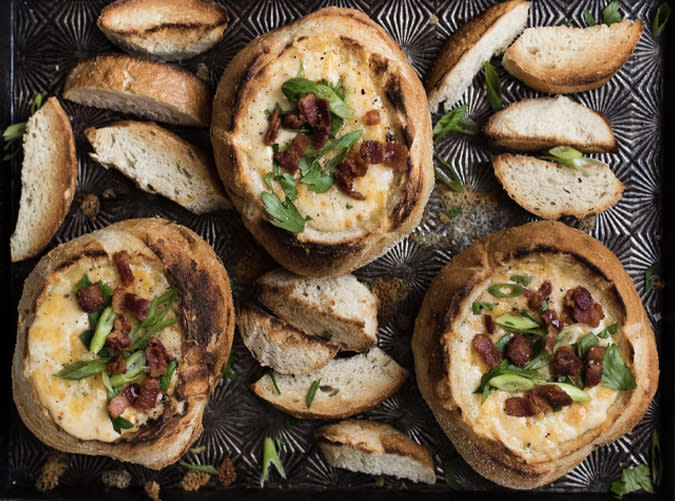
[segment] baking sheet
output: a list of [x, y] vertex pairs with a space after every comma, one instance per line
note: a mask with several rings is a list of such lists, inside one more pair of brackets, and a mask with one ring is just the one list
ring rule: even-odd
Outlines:
[[[445, 461], [456, 461], [456, 479], [464, 491], [501, 490], [466, 466], [438, 426], [410, 377], [398, 394], [361, 416], [388, 422], [433, 449], [439, 483], [429, 487], [389, 478], [378, 488], [375, 477], [328, 467], [312, 443], [312, 431], [320, 422], [305, 421], [289, 422], [285, 415], [256, 398], [245, 383], [225, 379], [216, 390], [204, 415], [204, 432], [194, 447], [205, 446], [202, 453], [188, 453], [184, 459], [191, 463], [214, 464], [231, 457], [239, 475], [235, 487], [257, 488], [261, 469], [262, 441], [265, 436], [279, 436], [287, 441], [280, 454], [288, 477], [285, 481], [273, 472], [266, 486], [292, 489], [404, 489], [413, 492], [450, 492], [442, 476]], [[616, 253], [635, 282], [660, 341], [663, 310], [659, 292], [644, 285], [644, 270], [660, 259], [659, 241], [662, 230], [661, 184], [663, 163], [662, 132], [663, 72], [663, 46], [652, 38], [649, 27], [659, 1], [622, 2], [624, 15], [648, 21], [635, 53], [617, 76], [600, 89], [570, 97], [606, 114], [620, 146], [615, 153], [597, 156], [608, 163], [627, 188], [620, 203], [593, 220], [564, 222], [587, 230]], [[459, 196], [437, 185], [420, 228], [378, 260], [358, 271], [356, 276], [369, 283], [385, 304], [378, 335], [379, 346], [412, 371], [410, 336], [419, 304], [433, 276], [457, 253], [476, 239], [502, 227], [521, 224], [536, 219], [509, 199], [496, 182], [489, 161], [492, 154], [481, 137], [447, 136], [436, 144], [436, 153], [457, 169], [467, 189]], [[235, 211], [196, 216], [169, 201], [143, 193], [117, 172], [104, 169], [88, 157], [90, 148], [81, 131], [90, 126], [102, 126], [127, 116], [63, 101], [75, 130], [80, 168], [77, 190], [71, 211], [50, 247], [124, 218], [158, 216], [173, 219], [195, 230], [215, 248], [230, 274], [235, 295], [241, 294], [258, 274], [276, 265], [247, 234]], [[451, 32], [491, 4], [492, 0], [402, 1], [336, 1], [260, 0], [244, 2], [222, 1], [231, 15], [223, 43], [181, 66], [207, 75], [214, 88], [227, 62], [253, 38], [327, 4], [359, 8], [383, 25], [403, 48], [418, 73], [423, 77]], [[96, 17], [107, 0], [15, 0], [11, 2], [12, 121], [24, 121], [35, 93], [60, 95], [66, 73], [76, 62], [101, 53], [118, 51], [96, 27]], [[537, 491], [574, 493], [607, 492], [610, 482], [618, 478], [622, 467], [648, 463], [649, 435], [659, 424], [661, 390], [638, 427], [612, 444], [597, 449], [569, 475]], [[100, 475], [106, 471], [124, 469], [131, 474], [132, 486], [141, 486], [148, 480], [158, 480], [164, 492], [179, 496], [183, 468], [174, 465], [158, 472], [100, 457], [74, 455], [56, 493], [84, 493], [101, 484]], [[33, 437], [12, 411], [9, 431], [7, 495], [33, 497], [35, 480], [50, 450]], [[567, 23], [583, 27], [582, 10], [587, 7], [597, 17], [607, 1], [534, 0], [531, 7], [529, 25], [555, 25]], [[479, 75], [465, 95], [471, 118], [483, 125], [490, 113], [483, 82]], [[233, 348], [235, 374], [252, 381], [262, 372], [237, 335]], [[495, 59], [506, 103], [540, 95], [506, 74]], [[13, 309], [26, 276], [38, 260], [30, 260], [10, 267]], [[13, 229], [20, 191], [20, 157], [11, 162], [11, 220], [3, 223]], [[207, 130], [168, 127], [189, 140], [208, 148]], [[100, 200], [100, 212], [92, 218], [79, 209], [87, 194]], [[461, 206], [461, 214], [449, 220], [440, 210]], [[225, 490], [214, 480], [205, 489], [210, 492]], [[13, 345], [10, 327], [7, 348]]]

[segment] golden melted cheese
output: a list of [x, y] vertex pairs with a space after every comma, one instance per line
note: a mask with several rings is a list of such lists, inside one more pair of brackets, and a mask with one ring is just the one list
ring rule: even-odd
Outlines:
[[[100, 374], [77, 381], [66, 380], [53, 375], [67, 365], [82, 360], [91, 360], [96, 358], [80, 340], [79, 335], [89, 328], [88, 316], [80, 307], [72, 291], [74, 286], [86, 272], [93, 283], [102, 280], [114, 288], [121, 285], [117, 270], [111, 260], [94, 260], [83, 257], [74, 264], [52, 275], [38, 300], [34, 320], [28, 332], [28, 351], [25, 367], [25, 375], [30, 380], [40, 402], [56, 423], [69, 434], [83, 440], [98, 440], [104, 442], [112, 442], [120, 436], [112, 427], [107, 411], [107, 396]], [[159, 262], [137, 257], [132, 254], [130, 264], [136, 280], [127, 290], [145, 298], [154, 298], [170, 288]], [[170, 354], [180, 361], [183, 335], [181, 323], [178, 322], [156, 334]], [[134, 432], [138, 427], [161, 414], [163, 405], [159, 403], [150, 413], [143, 413], [130, 406], [121, 415], [136, 426], [121, 433]], [[168, 393], [172, 394], [177, 376], [175, 372]], [[133, 315], [127, 315], [130, 323], [134, 324]], [[175, 305], [173, 314], [179, 316]]]
[[[481, 395], [474, 393], [480, 384], [481, 376], [490, 369], [472, 346], [472, 339], [476, 334], [485, 333], [483, 315], [474, 315], [469, 307], [458, 315], [453, 322], [447, 349], [450, 362], [450, 383], [453, 397], [462, 411], [462, 417], [479, 435], [499, 441], [512, 451], [532, 462], [552, 460], [563, 455], [561, 444], [578, 438], [587, 431], [600, 426], [606, 421], [608, 411], [618, 396], [618, 392], [600, 385], [584, 390], [592, 397], [588, 403], [574, 403], [555, 413], [550, 412], [527, 418], [509, 416], [504, 412], [505, 400], [510, 397], [524, 395], [495, 390], [481, 406]], [[523, 296], [516, 298], [495, 298], [486, 290], [493, 284], [510, 281], [512, 275], [529, 275], [534, 278], [528, 287], [535, 291], [548, 278], [554, 287], [549, 302], [551, 308], [561, 314], [565, 291], [581, 284], [590, 291], [594, 300], [602, 305], [605, 317], [597, 328], [582, 324], [575, 324], [565, 328], [572, 334], [566, 344], [572, 344], [589, 332], [597, 332], [617, 322], [620, 330], [623, 318], [609, 284], [599, 276], [589, 280], [589, 270], [571, 256], [545, 256], [533, 256], [498, 270], [487, 282], [477, 286], [468, 301], [469, 306], [475, 301], [498, 303], [490, 313], [495, 317], [508, 312], [513, 308], [527, 308], [527, 299]], [[491, 339], [495, 342], [507, 332], [498, 325]], [[614, 342], [611, 337], [599, 340], [601, 347]], [[540, 372], [550, 375], [547, 367]]]
[[[243, 167], [245, 174], [242, 179], [248, 192], [259, 199], [261, 192], [270, 190], [263, 177], [272, 170], [273, 147], [264, 145], [263, 139], [269, 125], [264, 110], [272, 110], [277, 103], [286, 111], [292, 107], [281, 91], [282, 83], [297, 76], [301, 60], [303, 65], [303, 77], [313, 81], [324, 79], [335, 85], [341, 78], [347, 92], [346, 102], [354, 111], [356, 119], [345, 122], [337, 137], [362, 128], [363, 134], [354, 147], [359, 148], [361, 142], [367, 140], [386, 141], [387, 134], [391, 134], [396, 142], [403, 143], [400, 123], [396, 111], [389, 102], [382, 85], [369, 67], [369, 54], [363, 49], [345, 46], [345, 42], [330, 34], [298, 40], [284, 50], [283, 55], [266, 67], [259, 83], [261, 91], [250, 100], [240, 132], [233, 139], [233, 143], [243, 157]], [[321, 240], [325, 233], [335, 233], [334, 238], [375, 232], [387, 223], [388, 215], [396, 203], [405, 184], [406, 175], [379, 164], [370, 166], [366, 175], [355, 180], [353, 188], [366, 196], [364, 201], [355, 200], [334, 186], [325, 193], [319, 194], [309, 191], [306, 186], [298, 182], [298, 198], [294, 202], [301, 214], [313, 218], [307, 224], [301, 238]], [[381, 122], [374, 126], [366, 126], [363, 122], [364, 115], [371, 110], [378, 110]], [[281, 146], [287, 145], [297, 133], [281, 129], [276, 142]], [[285, 195], [277, 183], [273, 183], [276, 193], [283, 200]]]

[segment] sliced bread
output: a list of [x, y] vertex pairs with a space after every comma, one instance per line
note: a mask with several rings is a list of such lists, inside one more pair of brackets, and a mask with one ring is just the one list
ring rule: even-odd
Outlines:
[[485, 61], [490, 60], [493, 55], [503, 53], [513, 41], [524, 29], [527, 23], [530, 2], [523, 0], [509, 0], [492, 6], [462, 26], [451, 35], [431, 70], [425, 85], [428, 96], [431, 113], [438, 112], [439, 104], [445, 100], [445, 110], [450, 109], [462, 96]]
[[390, 475], [415, 482], [423, 482], [429, 484], [436, 484], [436, 477], [432, 454], [429, 448], [415, 442], [408, 436], [387, 424], [368, 420], [347, 420], [317, 428], [314, 434], [321, 453], [329, 465], [347, 470], [375, 475]]
[[23, 159], [21, 175], [22, 186], [17, 224], [10, 241], [11, 261], [16, 262], [34, 256], [44, 249], [59, 229], [69, 210], [75, 191], [78, 173], [74, 134], [68, 117], [57, 98], [51, 96], [45, 104], [28, 119], [23, 137]]
[[200, 214], [231, 207], [209, 157], [178, 136], [151, 122], [122, 121], [102, 128], [87, 128], [84, 133], [94, 149], [90, 156], [107, 168], [112, 166], [136, 182], [140, 189], [150, 193], [158, 193], [174, 201], [195, 213]]
[[181, 125], [207, 127], [210, 121], [211, 95], [207, 84], [195, 75], [176, 67], [161, 63], [153, 62], [119, 54], [120, 55], [103, 55], [78, 63], [68, 74], [65, 85], [64, 97], [79, 104], [118, 111], [161, 122]]
[[193, 57], [211, 48], [222, 39], [228, 22], [228, 13], [224, 6], [210, 0], [118, 0], [106, 6], [102, 11], [97, 22], [98, 26], [111, 41], [127, 50], [147, 56], [167, 61], [173, 61]]
[[324, 278], [303, 278], [279, 268], [262, 276], [256, 282], [259, 300], [279, 317], [304, 332], [326, 338], [332, 343], [338, 345], [342, 350], [362, 352], [376, 346], [378, 300], [365, 285], [361, 283], [352, 275]]
[[[275, 407], [298, 418], [333, 419], [349, 417], [377, 406], [385, 399], [396, 393], [409, 373], [378, 347], [368, 352], [345, 358], [334, 359], [321, 369], [308, 374], [296, 376], [274, 373], [274, 380], [268, 373], [251, 386], [254, 392]], [[313, 400], [307, 399], [312, 386], [318, 384]]]
[[505, 53], [502, 64], [507, 71], [530, 87], [543, 92], [564, 94], [584, 91], [600, 87], [619, 71], [631, 56], [643, 31], [643, 21], [625, 19], [621, 22], [610, 25], [603, 24], [583, 29], [565, 26], [528, 28]]
[[551, 148], [558, 145], [567, 145], [586, 153], [599, 152], [608, 152], [615, 148], [616, 142], [609, 124], [603, 115], [569, 99], [564, 96], [552, 98], [523, 99], [490, 116], [484, 131], [491, 145], [515, 151], [537, 151]]
[[318, 370], [326, 365], [334, 358], [338, 351], [338, 347], [321, 340], [314, 336], [306, 335], [286, 322], [268, 313], [256, 305], [245, 303], [238, 308], [236, 321], [239, 331], [245, 344], [253, 356], [261, 365], [271, 367], [276, 373], [301, 375]]
[[572, 216], [579, 219], [602, 212], [617, 203], [621, 198], [624, 186], [607, 165], [593, 165], [585, 167], [589, 175], [560, 164], [539, 159], [535, 157], [520, 155], [503, 154], [492, 158], [495, 174], [511, 198], [528, 211], [540, 217], [548, 219], [557, 219], [563, 216]]

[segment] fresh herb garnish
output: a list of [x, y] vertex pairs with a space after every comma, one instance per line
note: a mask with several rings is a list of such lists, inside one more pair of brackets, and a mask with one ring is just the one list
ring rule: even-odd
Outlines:
[[269, 222], [273, 225], [277, 227], [293, 233], [299, 233], [304, 232], [305, 222], [311, 220], [310, 216], [303, 217], [290, 199], [286, 199], [283, 203], [274, 192], [262, 192], [261, 197], [266, 209], [266, 211], [270, 218]]
[[466, 135], [475, 135], [479, 133], [479, 129], [475, 122], [469, 119], [464, 118], [467, 110], [467, 105], [465, 105], [448, 112], [438, 120], [433, 129], [433, 139], [436, 140], [448, 133], [456, 133]]
[[306, 398], [306, 402], [307, 408], [310, 408], [311, 404], [313, 401], [320, 384], [320, 379], [313, 381], [307, 394]]
[[592, 165], [598, 165], [605, 166], [608, 164], [592, 158], [584, 157], [580, 151], [568, 146], [557, 146], [548, 150], [548, 155], [544, 155], [540, 157], [541, 159], [555, 162], [580, 171], [585, 177], [591, 174], [585, 167]]
[[541, 311], [544, 312], [548, 310], [549, 309], [548, 300], [546, 299], [542, 299], [541, 306]]
[[267, 478], [270, 464], [274, 466], [279, 474], [285, 479], [286, 477], [285, 471], [283, 465], [279, 459], [276, 441], [270, 437], [265, 437], [263, 444], [263, 460], [262, 471], [260, 479], [260, 487], [264, 486]]
[[663, 464], [660, 443], [657, 431], [655, 430], [651, 432], [650, 443], [651, 473], [652, 483], [654, 487], [659, 487], [661, 483], [663, 472]]
[[645, 287], [648, 289], [653, 287], [660, 273], [660, 264], [657, 262], [655, 262], [647, 268], [646, 268], [644, 273]]
[[502, 353], [504, 352], [506, 346], [510, 340], [513, 336], [513, 334], [508, 333], [510, 334], [506, 334], [499, 339], [495, 344], [496, 348]]
[[444, 479], [447, 486], [452, 490], [461, 490], [461, 486], [458, 484], [456, 477], [456, 472], [458, 464], [458, 458], [452, 458], [447, 460], [443, 462], [444, 475]]
[[448, 210], [442, 210], [439, 212], [449, 218], [453, 218], [457, 216], [462, 213], [462, 208], [459, 206], [455, 206]]
[[621, 358], [619, 351], [616, 345], [612, 343], [606, 350], [603, 360], [603, 367], [602, 382], [606, 387], [620, 391], [627, 391], [635, 389], [637, 386], [634, 376], [628, 367], [626, 366]]
[[79, 361], [65, 367], [55, 374], [55, 376], [65, 379], [72, 380], [80, 380], [94, 375], [105, 370], [107, 361], [101, 357], [97, 359], [88, 361]]
[[649, 468], [645, 465], [640, 465], [630, 469], [624, 469], [621, 473], [621, 479], [611, 483], [610, 490], [615, 495], [617, 499], [622, 499], [624, 495], [638, 491], [642, 489], [649, 493], [654, 494], [654, 487], [651, 480]]
[[286, 81], [282, 86], [282, 91], [288, 100], [292, 102], [297, 102], [302, 94], [314, 94], [318, 99], [327, 99], [332, 113], [345, 120], [351, 120], [355, 118], [353, 111], [337, 93], [334, 89], [329, 86], [311, 81], [304, 78], [294, 78]]
[[622, 22], [622, 16], [620, 12], [620, 0], [613, 0], [603, 9], [602, 13], [603, 23], [607, 25], [618, 23]]
[[352, 205], [348, 203], [347, 203], [345, 207], [346, 207], [347, 210], [351, 210], [353, 207], [353, 205]]
[[113, 387], [118, 387], [132, 382], [141, 376], [142, 371], [147, 362], [145, 356], [144, 351], [140, 350], [133, 353], [125, 359], [127, 369], [125, 373], [121, 374], [116, 374], [110, 377], [110, 382]]
[[[344, 161], [356, 142], [361, 136], [363, 131], [359, 129], [350, 133], [346, 134], [335, 140], [327, 143], [316, 153], [305, 155], [301, 160], [299, 168], [303, 176], [300, 180], [301, 183], [309, 185], [309, 190], [318, 193], [323, 193], [329, 190], [335, 183], [333, 175], [336, 168]], [[323, 169], [320, 163], [320, 159], [324, 158], [330, 153], [338, 150], [338, 154], [332, 158], [324, 162]]]
[[588, 351], [591, 347], [599, 345], [599, 342], [597, 336], [591, 332], [590, 332], [577, 341], [576, 348], [576, 354], [580, 359], [584, 359]]
[[377, 487], [383, 487], [384, 485], [384, 478], [381, 474], [376, 480], [374, 484]]
[[103, 348], [108, 334], [112, 331], [114, 322], [117, 316], [117, 314], [113, 311], [111, 306], [104, 309], [99, 318], [89, 347], [89, 352], [96, 354]]
[[304, 65], [303, 60], [300, 60], [298, 72], [297, 76], [298, 78], [302, 78], [304, 73]]
[[501, 85], [496, 71], [489, 61], [484, 62], [485, 81], [488, 100], [493, 112], [499, 111], [502, 107], [502, 94]]
[[499, 376], [506, 375], [518, 376], [520, 378], [527, 379], [535, 383], [542, 383], [546, 381], [546, 377], [536, 369], [533, 369], [526, 366], [522, 368], [513, 365], [507, 360], [503, 360], [497, 366], [483, 375], [479, 386], [475, 393], [482, 393], [483, 395], [482, 403], [486, 400], [489, 395], [490, 391], [485, 389], [490, 385], [490, 381]]
[[246, 378], [242, 376], [236, 374], [233, 369], [234, 361], [234, 353], [231, 353], [228, 358], [223, 375], [223, 379], [227, 379], [232, 380], [238, 382], [246, 382]]
[[217, 475], [218, 473], [217, 469], [213, 465], [209, 465], [191, 464], [181, 460], [179, 463], [182, 466], [189, 469], [209, 474]]
[[76, 295], [82, 288], [90, 286], [92, 284], [87, 274], [84, 274], [82, 277], [75, 286], [73, 290], [73, 294]]
[[488, 292], [495, 297], [502, 298], [510, 298], [517, 297], [523, 294], [523, 288], [521, 285], [509, 283], [499, 283], [493, 285], [488, 288]]
[[[3, 157], [4, 161], [9, 160], [17, 154], [19, 150], [18, 148], [13, 151], [9, 151], [13, 146], [15, 144], [21, 140], [26, 130], [26, 122], [19, 122], [21, 123], [10, 124], [3, 132], [3, 140], [5, 144], [2, 151], [8, 152]], [[43, 105], [43, 95], [39, 92], [31, 102], [30, 111], [30, 115], [32, 115]]]
[[542, 328], [542, 326], [531, 318], [524, 316], [517, 316], [507, 313], [495, 318], [496, 323], [510, 330], [532, 334], [542, 335], [546, 335], [546, 330]]
[[435, 167], [434, 169], [436, 178], [438, 180], [445, 186], [451, 190], [459, 193], [463, 191], [463, 186], [460, 178], [456, 170], [446, 161], [440, 157], [436, 157], [438, 162], [442, 164], [449, 172], [452, 179], [451, 181], [446, 177], [447, 175], [440, 169]]
[[652, 23], [652, 35], [656, 38], [660, 37], [663, 33], [671, 13], [671, 9], [670, 5], [666, 2], [662, 2], [657, 9], [655, 16]]
[[511, 280], [517, 283], [521, 283], [523, 286], [527, 287], [531, 282], [533, 278], [532, 276], [526, 275], [514, 275], [510, 277], [510, 281]]
[[583, 18], [586, 25], [586, 26], [590, 27], [595, 25], [598, 23], [593, 15], [588, 9], [584, 9], [583, 12]]
[[119, 435], [121, 433], [121, 429], [128, 429], [133, 428], [134, 424], [124, 418], [120, 416], [116, 418], [109, 417], [113, 428]]
[[160, 387], [162, 393], [166, 393], [168, 390], [172, 376], [175, 371], [177, 364], [176, 360], [172, 360], [167, 366], [167, 374], [159, 377]]
[[606, 339], [611, 335], [613, 335], [617, 333], [618, 329], [618, 324], [614, 323], [597, 333], [596, 336], [601, 339]]
[[560, 347], [566, 344], [569, 340], [571, 336], [572, 332], [566, 329], [564, 329], [556, 336], [555, 340], [555, 344], [553, 348], [553, 352], [555, 353], [558, 349]]
[[317, 336], [326, 341], [330, 341], [332, 337], [332, 333], [330, 331], [326, 330], [324, 330], [322, 334], [321, 334]]
[[269, 375], [273, 384], [273, 386], [278, 395], [281, 395], [281, 392], [276, 381], [276, 379], [273, 371], [271, 371], [270, 370]]
[[491, 311], [493, 308], [498, 303], [483, 302], [479, 302], [477, 301], [472, 303], [472, 310], [474, 315], [479, 315], [484, 310]]

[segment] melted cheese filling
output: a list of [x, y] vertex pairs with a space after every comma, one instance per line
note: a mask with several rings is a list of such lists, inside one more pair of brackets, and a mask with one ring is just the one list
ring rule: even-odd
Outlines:
[[[104, 442], [112, 442], [121, 436], [112, 427], [107, 410], [107, 395], [100, 374], [76, 381], [59, 378], [54, 374], [68, 365], [81, 360], [92, 360], [96, 358], [80, 340], [79, 335], [89, 328], [88, 316], [80, 307], [72, 291], [74, 286], [86, 272], [92, 283], [102, 280], [114, 288], [122, 285], [116, 268], [110, 260], [95, 261], [89, 258], [81, 258], [75, 264], [55, 273], [47, 283], [38, 301], [34, 320], [28, 332], [28, 354], [25, 366], [25, 375], [30, 380], [40, 402], [56, 423], [69, 434], [83, 440], [98, 440]], [[144, 298], [151, 299], [167, 291], [170, 287], [159, 262], [137, 259], [132, 256], [130, 264], [135, 277], [134, 283], [126, 290]], [[180, 362], [183, 333], [180, 320], [155, 335], [163, 343], [169, 353]], [[121, 433], [133, 432], [150, 419], [161, 415], [163, 408], [160, 396], [158, 405], [147, 414], [129, 406], [121, 415], [135, 426]], [[177, 376], [175, 372], [167, 394], [172, 394]], [[133, 326], [135, 321], [131, 313], [125, 316]], [[179, 316], [177, 307], [174, 302], [174, 315]]]
[[[512, 393], [496, 390], [492, 391], [487, 400], [481, 405], [482, 395], [474, 393], [480, 384], [481, 378], [489, 369], [471, 343], [474, 335], [486, 332], [483, 315], [475, 315], [469, 307], [454, 320], [448, 351], [450, 359], [450, 382], [453, 396], [462, 411], [462, 417], [479, 435], [502, 442], [506, 447], [532, 462], [552, 460], [565, 454], [560, 445], [578, 438], [586, 432], [602, 425], [607, 418], [608, 411], [619, 393], [600, 384], [584, 390], [592, 397], [588, 403], [574, 403], [555, 413], [550, 411], [536, 416], [526, 418], [510, 416], [505, 413], [505, 399], [514, 396], [523, 396], [522, 392]], [[564, 296], [567, 290], [582, 285], [588, 289], [594, 300], [602, 305], [605, 317], [597, 328], [577, 323], [565, 328], [572, 334], [564, 345], [572, 344], [589, 332], [598, 332], [616, 322], [621, 330], [622, 316], [609, 283], [600, 277], [589, 279], [589, 270], [571, 256], [530, 257], [497, 271], [489, 281], [475, 288], [468, 305], [476, 301], [498, 303], [489, 313], [496, 317], [513, 309], [527, 309], [527, 299], [523, 296], [515, 298], [496, 298], [488, 292], [487, 288], [496, 283], [511, 282], [510, 277], [514, 275], [529, 275], [534, 278], [527, 288], [535, 291], [547, 279], [551, 281], [553, 288], [549, 302], [550, 308], [562, 314]], [[508, 332], [498, 325], [491, 337], [494, 343]], [[610, 337], [598, 340], [601, 346], [607, 346], [615, 341]], [[547, 368], [540, 371], [550, 376]]]
[[[342, 79], [346, 94], [346, 103], [354, 110], [355, 120], [347, 121], [337, 134], [337, 138], [359, 129], [364, 131], [354, 148], [359, 149], [362, 141], [371, 140], [385, 142], [389, 134], [397, 143], [404, 143], [396, 110], [389, 103], [383, 87], [369, 67], [369, 55], [365, 50], [347, 46], [333, 35], [314, 36], [297, 41], [285, 49], [282, 56], [265, 68], [263, 78], [259, 83], [261, 91], [249, 101], [241, 132], [232, 139], [243, 158], [245, 174], [242, 180], [251, 194], [259, 199], [261, 192], [270, 190], [264, 180], [264, 175], [272, 171], [273, 151], [271, 146], [265, 146], [263, 140], [269, 124], [264, 110], [272, 110], [277, 103], [286, 111], [294, 106], [283, 95], [281, 87], [288, 79], [297, 77], [301, 60], [303, 65], [303, 77], [313, 81], [325, 79], [333, 85]], [[322, 233], [359, 234], [372, 233], [388, 224], [388, 216], [405, 186], [406, 176], [381, 164], [370, 165], [365, 176], [354, 180], [354, 189], [366, 197], [361, 201], [351, 198], [335, 186], [322, 194], [312, 192], [296, 178], [298, 196], [294, 203], [303, 216], [309, 216], [313, 219], [307, 222], [301, 238], [317, 238]], [[381, 122], [373, 127], [363, 124], [364, 115], [371, 110], [378, 110]], [[282, 147], [290, 143], [296, 133], [281, 128], [276, 142]], [[276, 181], [273, 188], [283, 202], [285, 195]]]

